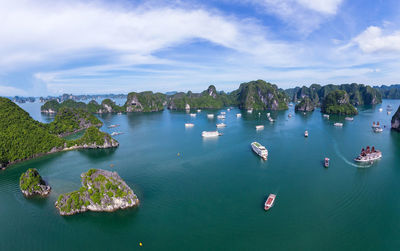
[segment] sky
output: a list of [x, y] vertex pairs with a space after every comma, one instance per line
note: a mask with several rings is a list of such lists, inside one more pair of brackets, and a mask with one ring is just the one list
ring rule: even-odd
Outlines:
[[260, 79], [276, 84], [281, 88], [308, 85], [313, 83], [326, 84], [360, 83], [374, 85], [400, 83], [400, 1], [396, 0], [184, 0], [145, 0], [141, 1], [129, 0], [109, 1], [55, 0], [0, 0], [0, 96], [35, 96], [58, 95], [63, 93], [86, 94], [127, 93], [133, 91], [191, 91], [200, 92], [213, 83], [218, 90], [231, 91], [238, 88], [240, 83]]

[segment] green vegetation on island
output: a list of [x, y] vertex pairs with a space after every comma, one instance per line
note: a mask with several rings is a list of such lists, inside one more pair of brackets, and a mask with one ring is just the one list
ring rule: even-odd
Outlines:
[[51, 189], [42, 178], [37, 170], [33, 168], [29, 168], [25, 173], [21, 174], [20, 179], [20, 188], [22, 193], [26, 196], [30, 196], [37, 195], [46, 196], [50, 193]]
[[315, 107], [315, 105], [308, 96], [307, 96], [303, 98], [300, 103], [296, 104], [295, 109], [295, 111], [307, 112], [314, 111]]
[[400, 132], [400, 105], [398, 109], [392, 118], [391, 123], [391, 127], [392, 129], [397, 131]]
[[73, 147], [82, 148], [82, 146], [85, 146], [85, 148], [105, 148], [116, 147], [118, 146], [118, 142], [111, 137], [108, 133], [102, 132], [96, 127], [94, 126], [90, 126], [85, 132], [83, 136], [78, 139], [75, 140], [71, 140], [67, 141], [67, 147]]
[[328, 114], [349, 115], [355, 115], [358, 113], [356, 108], [351, 104], [350, 105], [349, 96], [346, 91], [342, 90], [336, 90], [331, 92], [324, 98], [323, 103], [321, 107], [321, 112]]
[[[9, 99], [0, 97], [0, 166], [4, 167], [13, 163], [33, 158], [46, 154], [61, 151], [73, 145], [77, 148], [88, 148], [113, 147], [118, 146], [118, 142], [113, 139], [107, 134], [100, 132], [98, 128], [94, 127], [86, 132], [82, 138], [71, 142], [59, 136], [61, 136], [72, 131], [80, 130], [101, 124], [101, 123], [96, 117], [81, 110], [66, 108], [56, 116], [55, 121], [48, 124], [41, 123], [31, 118], [29, 114]], [[99, 135], [104, 136], [104, 145], [100, 145]]]
[[214, 85], [210, 85], [207, 90], [206, 90], [201, 93], [193, 93], [190, 91], [187, 93], [177, 93], [171, 96], [168, 101], [168, 109], [175, 110], [200, 109], [218, 109], [235, 104], [231, 97], [223, 92], [217, 92], [217, 91]]
[[127, 100], [124, 106], [126, 112], [153, 112], [162, 111], [164, 108], [165, 103], [166, 105], [166, 95], [161, 93], [154, 93], [150, 91], [146, 91], [148, 92], [135, 93], [137, 92], [132, 92], [128, 94]]
[[111, 212], [119, 209], [123, 209], [135, 206], [139, 204], [139, 200], [132, 190], [120, 177], [116, 172], [112, 172], [99, 169], [91, 169], [87, 172], [81, 174], [81, 182], [82, 186], [79, 190], [64, 194], [61, 194], [55, 204], [56, 207], [61, 215], [71, 215], [82, 212], [89, 211], [104, 211]]
[[244, 109], [267, 110], [283, 110], [288, 109], [288, 105], [289, 99], [287, 95], [275, 85], [266, 82], [262, 80], [258, 80], [241, 84], [238, 90], [234, 91], [230, 94], [238, 104], [239, 108]]
[[374, 105], [382, 102], [382, 97], [381, 93], [377, 90], [369, 86], [360, 84], [352, 83], [354, 84], [331, 85], [333, 84], [322, 86], [317, 84], [313, 84], [309, 87], [304, 86], [300, 88], [301, 87], [291, 88], [284, 91], [291, 97], [292, 102], [298, 102], [306, 97], [310, 98], [311, 102], [318, 107], [322, 105], [323, 101], [329, 93], [338, 90], [343, 90], [348, 94], [349, 98], [349, 103], [354, 106], [365, 105]]
[[48, 124], [45, 124], [50, 133], [59, 135], [60, 136], [65, 136], [69, 134], [75, 133], [77, 132], [93, 126], [102, 127], [102, 122], [98, 118], [91, 114], [81, 109], [61, 108], [55, 117], [54, 121]]
[[376, 86], [372, 87], [377, 90], [381, 93], [383, 99], [400, 99], [400, 84], [395, 84], [397, 85], [391, 85], [389, 86], [383, 85], [380, 87]]

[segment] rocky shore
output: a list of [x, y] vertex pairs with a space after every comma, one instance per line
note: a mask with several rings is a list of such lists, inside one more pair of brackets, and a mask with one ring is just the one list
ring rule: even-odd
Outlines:
[[391, 127], [392, 129], [397, 131], [400, 132], [400, 105], [397, 111], [392, 118], [391, 123]]
[[51, 190], [51, 188], [42, 178], [37, 170], [33, 168], [29, 169], [24, 173], [20, 176], [20, 187], [21, 191], [24, 195], [28, 197], [36, 195], [45, 196], [49, 195]]
[[139, 205], [139, 200], [132, 190], [121, 178], [117, 173], [99, 169], [91, 169], [87, 172], [81, 174], [81, 182], [82, 186], [79, 190], [60, 195], [55, 205], [61, 215], [71, 215], [87, 211], [99, 211], [110, 212], [121, 209], [125, 209]]

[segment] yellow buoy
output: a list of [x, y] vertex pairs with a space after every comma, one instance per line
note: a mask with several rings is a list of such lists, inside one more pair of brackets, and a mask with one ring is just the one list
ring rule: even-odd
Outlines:
[[140, 242], [139, 245], [140, 246], [144, 245]]

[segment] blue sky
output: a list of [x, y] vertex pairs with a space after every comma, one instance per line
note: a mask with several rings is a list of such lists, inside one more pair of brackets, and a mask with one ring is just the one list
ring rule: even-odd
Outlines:
[[315, 83], [326, 84], [338, 84], [355, 82], [374, 85], [400, 83], [400, 0], [256, 0], [160, 1], [156, 0], [140, 1], [100, 1], [65, 0], [53, 1], [0, 0], [0, 15], [2, 19], [0, 26], [0, 95], [6, 96], [23, 95], [56, 95], [64, 93], [123, 93], [148, 90], [159, 91], [202, 91], [210, 84], [214, 84], [220, 90], [230, 91], [237, 88], [241, 82], [263, 79], [284, 88]]

